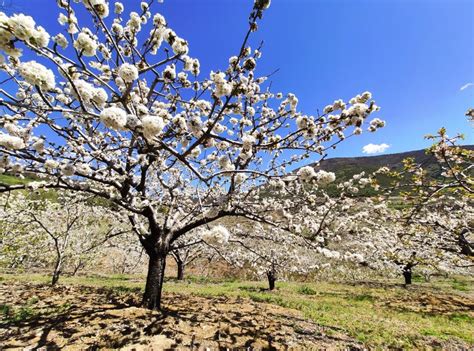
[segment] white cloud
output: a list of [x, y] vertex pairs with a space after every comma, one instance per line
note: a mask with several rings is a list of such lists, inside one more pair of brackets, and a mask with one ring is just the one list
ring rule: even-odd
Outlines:
[[472, 86], [474, 86], [474, 83], [469, 82], [471, 83], [467, 83], [460, 88], [460, 91], [462, 91]]
[[363, 153], [367, 154], [371, 154], [382, 153], [387, 149], [389, 148], [389, 145], [385, 143], [379, 144], [373, 144], [372, 143], [365, 145], [362, 149]]

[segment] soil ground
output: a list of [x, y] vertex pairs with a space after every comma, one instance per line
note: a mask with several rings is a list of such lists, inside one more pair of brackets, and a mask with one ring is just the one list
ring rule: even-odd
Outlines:
[[245, 298], [225, 297], [206, 297], [169, 293], [164, 297], [164, 312], [154, 312], [134, 306], [139, 303], [139, 292], [131, 292], [119, 294], [109, 289], [78, 286], [59, 286], [54, 288], [44, 285], [17, 283], [0, 285], [0, 303], [22, 312], [16, 319], [12, 316], [0, 325], [0, 342], [4, 349], [17, 348], [35, 348], [44, 346], [49, 350], [59, 349], [74, 350], [113, 348], [122, 348], [126, 350], [203, 349], [247, 348], [258, 349], [336, 349], [347, 348], [355, 350], [363, 348], [362, 344], [333, 329], [328, 336], [327, 329], [305, 319], [299, 311], [269, 304], [255, 302]]
[[368, 349], [474, 350], [474, 281], [469, 278], [452, 278], [426, 283], [419, 282], [408, 288], [389, 281], [357, 282], [278, 282], [276, 290], [269, 292], [261, 282], [197, 280], [191, 277], [184, 281], [166, 281], [163, 300], [164, 312], [153, 312], [138, 307], [143, 285], [143, 276], [99, 276], [63, 277], [59, 286], [52, 288], [46, 284], [50, 277], [43, 275], [2, 275], [0, 277], [0, 349], [48, 349], [85, 350], [108, 349], [139, 350], [205, 350], [234, 349], [245, 350], [357, 350]]

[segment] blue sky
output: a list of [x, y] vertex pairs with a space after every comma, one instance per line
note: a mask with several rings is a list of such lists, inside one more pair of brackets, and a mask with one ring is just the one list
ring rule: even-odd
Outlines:
[[[258, 63], [258, 72], [264, 74], [280, 69], [272, 78], [273, 91], [292, 92], [299, 97], [300, 109], [310, 114], [339, 98], [347, 99], [366, 90], [370, 90], [381, 109], [379, 116], [387, 121], [387, 127], [375, 133], [368, 133], [343, 143], [330, 156], [361, 156], [363, 145], [385, 143], [391, 145], [385, 152], [399, 152], [426, 147], [430, 143], [422, 138], [425, 134], [434, 132], [444, 125], [452, 135], [460, 131], [466, 135], [465, 143], [474, 144], [473, 129], [464, 116], [466, 109], [474, 106], [474, 85], [460, 90], [467, 83], [474, 83], [474, 1], [468, 0], [273, 0], [251, 41], [254, 48], [263, 39], [263, 57]], [[166, 0], [153, 8], [166, 17], [170, 26], [190, 43], [190, 55], [200, 59], [202, 76], [213, 70], [225, 68], [229, 57], [237, 53], [247, 26], [247, 20], [253, 0]], [[53, 35], [62, 29], [57, 23], [57, 9], [54, 0], [13, 0], [15, 11], [30, 14]], [[139, 1], [123, 0], [126, 8], [136, 7]]]

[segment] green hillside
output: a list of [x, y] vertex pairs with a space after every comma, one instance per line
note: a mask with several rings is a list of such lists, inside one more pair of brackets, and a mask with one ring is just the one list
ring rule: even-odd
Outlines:
[[[0, 185], [5, 185], [9, 186], [10, 185], [27, 184], [34, 181], [38, 181], [38, 178], [35, 178], [34, 175], [29, 175], [24, 178], [19, 177], [14, 175], [4, 174], [0, 174]], [[57, 190], [53, 189], [40, 189], [34, 192], [28, 189], [24, 190], [15, 190], [25, 194], [29, 194], [32, 198], [41, 199], [39, 198], [55, 201], [57, 200], [58, 196]]]
[[32, 181], [34, 180], [30, 178], [26, 178], [22, 179], [16, 176], [4, 174], [0, 174], [0, 184], [12, 185], [21, 184], [26, 184]]
[[[382, 167], [387, 167], [393, 170], [401, 170], [403, 167], [403, 160], [407, 158], [412, 158], [426, 170], [431, 177], [436, 178], [440, 177], [441, 170], [435, 158], [424, 150], [418, 150], [400, 153], [379, 155], [377, 156], [351, 157], [330, 158], [321, 161], [319, 166], [313, 165], [316, 170], [322, 169], [326, 171], [334, 172], [338, 183], [346, 181], [350, 179], [355, 175], [364, 171], [368, 174], [373, 172]], [[368, 187], [360, 192], [360, 196], [369, 196], [377, 194], [372, 188]], [[382, 187], [387, 187], [391, 184], [388, 177], [379, 176], [379, 182]], [[326, 189], [330, 194], [335, 195], [338, 193], [337, 184], [331, 184]], [[466, 145], [462, 147], [470, 150], [474, 150], [474, 145]]]

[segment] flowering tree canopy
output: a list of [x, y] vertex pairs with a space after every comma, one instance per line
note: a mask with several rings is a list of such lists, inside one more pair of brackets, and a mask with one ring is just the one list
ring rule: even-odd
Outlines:
[[[327, 150], [350, 136], [360, 134], [366, 122], [369, 132], [384, 127], [384, 122], [377, 118], [367, 122], [370, 115], [379, 109], [368, 91], [348, 101], [337, 100], [323, 109], [323, 114], [305, 114], [298, 110], [298, 98], [293, 94], [272, 93], [266, 76], [259, 76], [256, 71], [261, 48], [250, 48], [249, 39], [264, 11], [270, 4], [270, 0], [256, 0], [249, 18], [249, 25], [240, 49], [224, 69], [201, 76], [199, 60], [191, 57], [188, 42], [172, 30], [163, 15], [151, 13], [151, 1], [141, 3], [140, 10], [126, 13], [121, 3], [115, 3], [113, 11], [105, 0], [59, 1], [59, 21], [64, 27], [64, 33], [50, 34], [31, 17], [21, 14], [9, 16], [0, 13], [0, 42], [2, 87], [0, 91], [0, 105], [7, 111], [0, 118], [0, 167], [2, 172], [29, 174], [44, 178], [42, 187], [81, 191], [105, 198], [127, 210], [136, 233], [150, 258], [149, 269], [143, 304], [152, 309], [159, 308], [165, 260], [173, 242], [191, 230], [226, 216], [242, 216], [256, 221], [271, 222], [268, 216], [283, 207], [305, 199], [292, 199], [269, 195], [264, 201], [260, 194], [269, 182], [279, 182], [291, 172], [294, 165], [314, 155], [324, 157]], [[298, 177], [303, 181], [330, 182], [333, 177], [302, 169]], [[79, 23], [76, 13], [85, 8], [90, 15], [89, 23]], [[0, 184], [1, 193], [26, 187]]]

